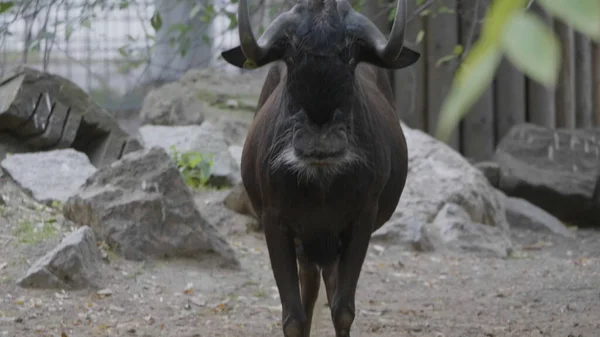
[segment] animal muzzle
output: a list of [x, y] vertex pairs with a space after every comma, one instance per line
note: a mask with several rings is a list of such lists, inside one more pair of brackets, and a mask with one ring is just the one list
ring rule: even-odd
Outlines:
[[293, 142], [294, 155], [303, 161], [315, 165], [324, 165], [333, 164], [343, 159], [347, 154], [349, 145], [347, 136], [344, 130], [339, 128], [334, 130], [310, 130], [302, 129], [295, 132]]

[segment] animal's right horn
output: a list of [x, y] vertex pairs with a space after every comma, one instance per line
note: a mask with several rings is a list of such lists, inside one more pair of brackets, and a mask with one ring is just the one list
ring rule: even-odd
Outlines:
[[247, 0], [239, 0], [238, 9], [238, 30], [241, 49], [247, 59], [254, 61], [259, 61], [267, 55], [275, 42], [285, 35], [291, 28], [295, 28], [300, 18], [295, 5], [290, 11], [280, 14], [267, 28], [257, 42], [255, 38], [251, 26]]

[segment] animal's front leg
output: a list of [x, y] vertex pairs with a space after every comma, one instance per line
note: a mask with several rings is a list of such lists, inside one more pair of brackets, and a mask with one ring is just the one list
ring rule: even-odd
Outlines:
[[271, 265], [281, 301], [283, 314], [282, 321], [283, 331], [285, 337], [302, 337], [306, 328], [307, 318], [304, 312], [300, 298], [297, 269], [296, 255], [294, 242], [291, 233], [281, 224], [281, 220], [276, 211], [263, 213], [263, 224]]
[[342, 249], [338, 265], [337, 283], [331, 306], [332, 317], [336, 333], [336, 337], [349, 337], [351, 327], [355, 317], [355, 293], [364, 260], [367, 252], [373, 226], [377, 213], [377, 206], [368, 208], [345, 234], [342, 243]]

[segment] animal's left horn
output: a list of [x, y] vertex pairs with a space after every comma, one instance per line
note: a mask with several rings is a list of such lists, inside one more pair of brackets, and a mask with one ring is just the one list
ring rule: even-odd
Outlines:
[[263, 59], [269, 52], [275, 42], [285, 35], [291, 28], [296, 26], [299, 19], [299, 15], [296, 10], [296, 5], [289, 11], [281, 14], [269, 25], [261, 37], [256, 42], [251, 26], [247, 0], [240, 0], [238, 4], [238, 30], [241, 49], [248, 60], [258, 61]]
[[[374, 48], [379, 58], [385, 63], [392, 63], [400, 54], [403, 48], [404, 44], [405, 29], [407, 20], [407, 7], [406, 0], [398, 0], [395, 18], [389, 38], [390, 39], [386, 39], [379, 29], [365, 16], [353, 10], [351, 7], [347, 9], [346, 22], [347, 26], [353, 29], [357, 29], [357, 31], [365, 41], [369, 45]], [[339, 3], [345, 0], [338, 0]]]
[[387, 62], [393, 62], [400, 54], [404, 45], [405, 31], [407, 20], [407, 5], [406, 0], [398, 0], [396, 11], [395, 19], [387, 42], [384, 47], [379, 53], [382, 59]]

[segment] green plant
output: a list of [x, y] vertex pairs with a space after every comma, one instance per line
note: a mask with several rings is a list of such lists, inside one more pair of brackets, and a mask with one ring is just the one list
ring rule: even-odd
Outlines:
[[[503, 56], [516, 67], [532, 79], [550, 88], [555, 87], [561, 62], [561, 52], [558, 38], [551, 28], [533, 14], [526, 11], [534, 0], [493, 0], [484, 19], [481, 36], [468, 53], [455, 75], [453, 83], [441, 109], [440, 117], [435, 135], [440, 140], [447, 141], [454, 129], [470, 108], [487, 88], [491, 82]], [[600, 43], [600, 0], [536, 0], [545, 10], [583, 34]]]
[[171, 146], [171, 155], [177, 166], [186, 184], [195, 190], [200, 190], [206, 187], [209, 179], [212, 167], [214, 164], [213, 154], [204, 155], [196, 151], [180, 152], [173, 146]]
[[31, 222], [27, 221], [21, 221], [18, 225], [14, 233], [17, 238], [19, 243], [30, 244], [37, 244], [48, 239], [55, 237], [59, 232], [55, 225], [55, 221], [51, 219], [51, 220], [42, 222], [35, 224]]

